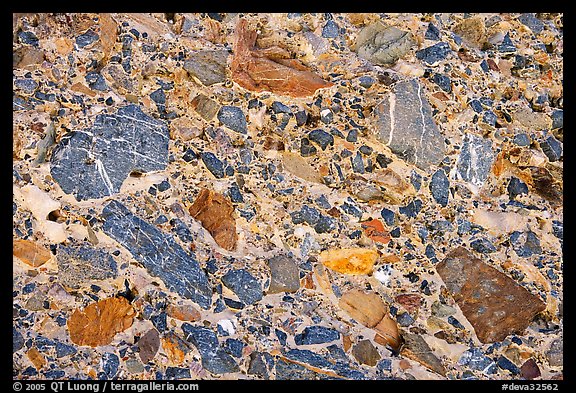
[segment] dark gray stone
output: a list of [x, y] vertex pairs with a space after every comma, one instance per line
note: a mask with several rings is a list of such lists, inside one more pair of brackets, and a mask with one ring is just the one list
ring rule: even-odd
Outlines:
[[489, 357], [484, 354], [480, 348], [470, 348], [462, 354], [457, 363], [460, 365], [468, 366], [470, 369], [480, 371], [487, 375], [495, 373], [497, 368], [496, 363]]
[[334, 137], [329, 133], [321, 129], [317, 129], [312, 131], [308, 134], [309, 141], [310, 140], [316, 143], [320, 146], [322, 150], [325, 150], [328, 146], [329, 145], [334, 145]]
[[20, 92], [24, 94], [26, 95], [30, 95], [34, 93], [38, 87], [38, 83], [33, 79], [29, 78], [24, 78], [22, 79], [18, 79], [14, 80], [14, 87], [22, 91]]
[[507, 358], [505, 356], [501, 355], [498, 359], [496, 363], [500, 368], [510, 371], [513, 375], [516, 375], [520, 373], [520, 369], [513, 363]]
[[88, 29], [86, 32], [78, 36], [75, 41], [77, 46], [80, 48], [83, 48], [99, 40], [99, 35], [91, 29]]
[[551, 162], [559, 161], [562, 156], [563, 151], [561, 142], [560, 142], [553, 136], [551, 135], [539, 144], [542, 150]]
[[533, 255], [538, 255], [542, 253], [539, 239], [535, 233], [531, 231], [522, 232], [518, 231], [515, 231], [510, 234], [510, 240], [513, 248], [517, 255], [521, 257], [529, 257]]
[[317, 153], [317, 149], [311, 144], [309, 139], [307, 138], [302, 138], [301, 140], [300, 153], [302, 157], [308, 157], [316, 154]]
[[217, 178], [222, 178], [225, 176], [225, 172], [224, 163], [216, 157], [215, 153], [209, 152], [201, 152], [200, 155], [203, 162], [208, 170]]
[[112, 256], [102, 249], [95, 248], [91, 246], [74, 244], [69, 246], [59, 246], [57, 251], [58, 279], [61, 284], [68, 287], [76, 289], [83, 285], [95, 280], [115, 279], [118, 274], [116, 262]]
[[233, 356], [239, 359], [242, 355], [243, 350], [246, 345], [241, 341], [237, 339], [229, 338], [224, 342], [223, 348], [226, 352]]
[[552, 129], [556, 129], [563, 128], [563, 110], [554, 110], [551, 115], [552, 121]]
[[256, 375], [261, 377], [265, 379], [269, 379], [269, 369], [274, 366], [274, 362], [272, 357], [269, 353], [265, 352], [254, 351], [250, 355], [250, 360], [248, 368], [247, 373], [251, 375]]
[[186, 379], [190, 379], [191, 377], [191, 373], [190, 368], [186, 368], [167, 366], [165, 374], [165, 378], [169, 380]]
[[39, 41], [36, 35], [31, 31], [19, 31], [17, 35], [21, 43], [29, 45], [37, 46], [39, 45]]
[[226, 76], [228, 51], [224, 50], [200, 50], [191, 53], [189, 59], [185, 61], [183, 67], [188, 73], [201, 81], [204, 85], [208, 86], [217, 83], [221, 83], [226, 80]]
[[13, 328], [13, 353], [21, 349], [24, 345], [24, 339], [21, 333], [14, 327]]
[[333, 20], [328, 20], [324, 26], [322, 30], [322, 37], [327, 38], [334, 38], [338, 37], [340, 28], [339, 27]]
[[504, 37], [501, 43], [498, 48], [499, 51], [503, 53], [511, 53], [516, 51], [516, 48], [513, 42], [510, 37], [509, 32], [504, 36]]
[[[358, 78], [358, 81], [361, 87], [366, 88], [370, 88], [376, 81], [373, 77], [369, 76], [362, 76]], [[352, 142], [354, 141], [349, 141]]]
[[527, 185], [523, 182], [517, 178], [512, 176], [508, 184], [507, 189], [509, 196], [511, 200], [515, 198], [517, 196], [523, 194], [528, 194], [529, 190]]
[[51, 175], [66, 194], [73, 194], [78, 201], [109, 196], [118, 192], [122, 184], [131, 172], [145, 172], [162, 170], [166, 168], [168, 157], [169, 130], [166, 124], [147, 115], [137, 105], [129, 105], [118, 110], [117, 114], [101, 114], [97, 116], [92, 127], [88, 130], [72, 132], [64, 135], [53, 151], [51, 161]]
[[282, 292], [296, 292], [300, 287], [300, 278], [298, 264], [293, 258], [287, 255], [279, 255], [267, 260], [267, 263], [270, 269], [270, 284], [267, 293], [272, 294]]
[[176, 242], [172, 236], [161, 231], [154, 226], [130, 212], [128, 208], [116, 201], [111, 201], [104, 208], [102, 212], [102, 218], [104, 222], [102, 227], [103, 231], [127, 249], [137, 261], [141, 263], [153, 276], [158, 277], [165, 283], [168, 289], [199, 304], [203, 309], [207, 309], [211, 306], [212, 289], [206, 275], [192, 253], [188, 253]]
[[217, 117], [224, 125], [230, 129], [239, 133], [246, 134], [247, 132], [247, 125], [246, 118], [241, 108], [233, 106], [222, 106], [218, 112]]
[[536, 16], [532, 13], [524, 13], [519, 16], [518, 19], [521, 23], [528, 27], [533, 33], [538, 34], [544, 29], [544, 24], [542, 21], [535, 17]]
[[237, 295], [240, 301], [246, 305], [254, 304], [262, 299], [263, 294], [260, 282], [255, 278], [245, 269], [239, 269], [237, 270], [229, 270], [222, 278], [222, 283]]
[[440, 42], [433, 45], [423, 49], [416, 51], [415, 55], [417, 59], [422, 60], [426, 64], [430, 66], [436, 65], [440, 61], [445, 59], [452, 51], [448, 43], [444, 42]]
[[546, 357], [550, 366], [554, 367], [558, 367], [563, 365], [563, 339], [561, 338], [553, 340], [549, 348], [546, 352]]
[[438, 169], [432, 176], [429, 184], [429, 188], [432, 195], [435, 201], [443, 207], [447, 206], [450, 192], [449, 188], [450, 184], [448, 177], [446, 175], [444, 170]]
[[355, 156], [350, 159], [351, 160], [352, 168], [355, 173], [359, 173], [361, 174], [365, 173], [365, 168], [363, 160], [361, 155], [359, 151]]
[[321, 215], [318, 220], [314, 226], [315, 231], [320, 234], [329, 232], [337, 228], [337, 224], [335, 219], [329, 216], [323, 215]]
[[392, 92], [388, 93], [387, 97], [377, 105], [374, 111], [376, 121], [375, 128], [376, 138], [381, 142], [389, 146], [392, 151], [407, 162], [414, 164], [421, 169], [427, 169], [443, 160], [445, 149], [444, 140], [432, 116], [432, 109], [424, 93], [422, 85], [415, 79], [396, 83]]
[[366, 376], [360, 371], [353, 369], [347, 363], [338, 362], [334, 363], [323, 356], [309, 350], [291, 349], [284, 354], [287, 359], [300, 363], [304, 363], [316, 368], [318, 368], [333, 372], [345, 378], [352, 379], [366, 379]]
[[340, 334], [337, 330], [330, 328], [322, 326], [316, 325], [318, 326], [309, 326], [304, 329], [300, 334], [295, 335], [294, 340], [297, 345], [309, 345], [325, 343], [340, 339]]
[[414, 199], [409, 203], [405, 206], [403, 206], [399, 207], [399, 213], [405, 215], [410, 218], [414, 218], [417, 216], [420, 211], [422, 207], [422, 201], [419, 199]]
[[495, 156], [492, 146], [492, 141], [473, 134], [467, 133], [464, 138], [463, 145], [457, 163], [457, 175], [463, 180], [479, 188], [481, 187], [488, 176]]
[[66, 344], [60, 342], [56, 342], [55, 348], [56, 352], [56, 356], [57, 358], [61, 358], [67, 356], [77, 353], [77, 349], [74, 346]]
[[110, 89], [109, 88], [104, 78], [100, 73], [94, 72], [90, 72], [86, 74], [85, 79], [91, 89], [101, 91], [107, 91]]
[[496, 251], [496, 247], [487, 239], [483, 238], [479, 238], [472, 240], [470, 243], [470, 247], [476, 251], [480, 253], [485, 254], [491, 253]]
[[433, 77], [433, 80], [440, 88], [446, 92], [450, 93], [452, 91], [451, 84], [451, 80], [448, 76], [441, 74], [435, 73]]
[[427, 29], [425, 33], [425, 39], [433, 40], [435, 41], [439, 41], [440, 39], [440, 30], [431, 23], [429, 23]]
[[314, 372], [299, 364], [294, 363], [286, 361], [279, 359], [275, 363], [276, 380], [313, 380], [318, 379], [318, 374]]
[[215, 374], [221, 374], [235, 372], [239, 371], [239, 367], [235, 360], [219, 345], [218, 339], [216, 333], [210, 329], [202, 327], [194, 326], [185, 322], [182, 327], [186, 341], [191, 342], [199, 351], [201, 358], [202, 366], [207, 370]]
[[516, 145], [521, 146], [529, 146], [531, 142], [530, 138], [527, 134], [523, 133], [519, 133], [514, 136], [513, 141]]
[[102, 369], [107, 379], [112, 379], [118, 373], [119, 361], [119, 357], [115, 354], [109, 352], [105, 352], [102, 356], [101, 361]]

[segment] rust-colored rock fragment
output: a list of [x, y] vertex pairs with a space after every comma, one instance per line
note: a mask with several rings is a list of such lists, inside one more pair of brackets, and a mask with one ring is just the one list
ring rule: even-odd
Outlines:
[[373, 219], [368, 221], [362, 222], [361, 225], [367, 237], [378, 243], [387, 244], [391, 238], [388, 231], [385, 230], [383, 223], [377, 219]]
[[102, 62], [104, 65], [108, 60], [112, 50], [116, 42], [117, 38], [117, 25], [111, 15], [107, 13], [99, 14], [100, 35], [99, 37], [102, 48], [104, 54], [104, 58]]
[[50, 259], [52, 255], [48, 249], [42, 247], [31, 241], [23, 239], [18, 239], [13, 241], [13, 255], [32, 267], [37, 267], [41, 266], [45, 263]]
[[177, 319], [181, 321], [191, 321], [189, 322], [197, 321], [201, 318], [201, 314], [194, 306], [190, 305], [175, 305], [169, 304], [166, 309], [167, 315], [173, 318]]
[[27, 353], [27, 355], [30, 360], [36, 369], [39, 370], [43, 368], [46, 364], [47, 362], [45, 358], [39, 351], [36, 347], [32, 347]]
[[422, 303], [422, 298], [419, 294], [413, 293], [407, 294], [400, 294], [395, 297], [395, 301], [402, 305], [412, 316], [416, 315]]
[[471, 323], [481, 343], [490, 343], [504, 340], [510, 334], [522, 334], [534, 316], [546, 308], [546, 304], [537, 296], [532, 294], [513, 280], [496, 269], [486, 264], [463, 247], [459, 247], [449, 253], [443, 261], [437, 265], [436, 269], [465, 316]]
[[117, 298], [109, 298], [101, 300], [86, 307], [83, 311], [75, 310], [69, 319], [67, 324], [71, 339], [75, 344], [89, 346], [93, 347], [110, 344], [116, 334], [127, 329], [132, 325], [135, 311], [126, 298], [121, 297]]
[[234, 55], [231, 64], [232, 79], [245, 89], [257, 92], [268, 91], [276, 94], [294, 97], [305, 97], [313, 95], [317, 89], [329, 87], [334, 84], [326, 81], [306, 68], [298, 59], [290, 59], [286, 50], [276, 47], [262, 49], [256, 48], [257, 31], [249, 29], [248, 22], [243, 18], [239, 18], [235, 32], [236, 38], [234, 46]]
[[234, 250], [236, 246], [237, 238], [235, 219], [232, 215], [234, 208], [232, 204], [222, 195], [203, 188], [193, 204], [189, 209], [190, 215], [201, 222], [203, 227], [210, 233], [218, 245], [223, 248], [230, 251]]

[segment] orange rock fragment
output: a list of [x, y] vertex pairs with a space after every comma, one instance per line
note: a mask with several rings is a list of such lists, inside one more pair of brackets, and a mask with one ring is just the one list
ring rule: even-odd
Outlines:
[[165, 337], [161, 338], [162, 347], [167, 356], [168, 360], [171, 365], [179, 365], [183, 363], [186, 354], [182, 348], [182, 342], [176, 335], [170, 334]]
[[189, 210], [190, 215], [201, 222], [203, 227], [210, 233], [218, 245], [223, 248], [230, 251], [236, 249], [237, 237], [235, 220], [232, 215], [234, 208], [232, 204], [222, 195], [206, 189], [202, 190]]
[[375, 241], [383, 244], [387, 244], [391, 238], [388, 231], [386, 231], [383, 224], [380, 220], [376, 219], [372, 219], [372, 220], [360, 223], [363, 229], [366, 236]]
[[67, 324], [71, 339], [75, 344], [89, 346], [93, 347], [110, 344], [116, 334], [127, 329], [132, 325], [135, 311], [126, 298], [121, 297], [117, 298], [109, 298], [101, 300], [86, 307], [83, 311], [75, 310], [69, 319]]
[[346, 274], [372, 274], [374, 264], [378, 258], [378, 254], [377, 251], [363, 248], [346, 248], [342, 249], [326, 250], [320, 253], [319, 258], [320, 262], [327, 267], [338, 272]]
[[36, 369], [39, 370], [46, 365], [47, 362], [43, 355], [40, 353], [36, 347], [32, 347], [27, 353], [27, 355], [30, 360]]
[[167, 315], [173, 318], [183, 321], [198, 321], [201, 317], [200, 312], [194, 307], [190, 305], [175, 305], [170, 304], [166, 309]]
[[232, 79], [245, 89], [257, 92], [268, 91], [276, 94], [294, 97], [305, 97], [313, 95], [318, 89], [332, 86], [333, 83], [326, 81], [306, 68], [299, 60], [287, 58], [289, 55], [287, 51], [278, 47], [262, 49], [256, 48], [257, 31], [249, 29], [247, 20], [240, 17], [235, 30], [236, 38], [234, 46], [234, 54], [231, 64]]
[[32, 267], [37, 267], [41, 266], [45, 263], [50, 259], [52, 255], [49, 250], [31, 241], [23, 239], [19, 239], [13, 241], [13, 255]]

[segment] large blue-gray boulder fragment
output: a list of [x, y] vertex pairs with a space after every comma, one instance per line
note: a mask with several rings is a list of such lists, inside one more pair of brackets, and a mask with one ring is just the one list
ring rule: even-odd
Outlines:
[[136, 105], [129, 105], [118, 110], [116, 114], [101, 114], [97, 116], [91, 128], [66, 134], [54, 149], [51, 160], [51, 175], [60, 186], [65, 193], [74, 195], [78, 201], [109, 196], [119, 192], [121, 185], [131, 172], [142, 173], [166, 169], [168, 157], [169, 130], [166, 124], [147, 115]]
[[102, 228], [105, 233], [126, 248], [138, 262], [144, 266], [150, 274], [161, 279], [169, 290], [176, 292], [181, 296], [192, 300], [206, 310], [211, 306], [212, 289], [205, 273], [201, 268], [194, 255], [187, 252], [174, 240], [173, 236], [165, 233], [146, 221], [131, 213], [129, 209], [117, 201], [112, 201], [104, 207], [102, 214], [103, 224]]
[[104, 250], [85, 245], [80, 245], [74, 244], [69, 246], [60, 246], [57, 251], [58, 277], [59, 282], [64, 286], [76, 289], [95, 280], [115, 279], [118, 274], [116, 262], [112, 256]]
[[457, 169], [456, 173], [458, 177], [473, 186], [475, 193], [483, 185], [489, 174], [495, 157], [495, 154], [492, 148], [492, 143], [490, 139], [486, 139], [482, 137], [467, 133], [464, 138], [463, 144], [461, 150], [457, 163]]
[[221, 279], [223, 284], [238, 296], [238, 299], [243, 303], [247, 305], [254, 304], [262, 299], [263, 295], [262, 287], [259, 281], [255, 278], [245, 269], [239, 269], [237, 270], [229, 270]]
[[307, 368], [311, 368], [320, 373], [335, 374], [346, 379], [362, 380], [367, 378], [361, 371], [351, 368], [348, 362], [337, 361], [335, 362], [329, 360], [325, 357], [319, 354], [309, 350], [291, 349], [284, 353], [284, 357], [289, 361], [303, 366]]
[[340, 334], [337, 330], [322, 326], [319, 325], [315, 326], [308, 326], [299, 334], [295, 335], [294, 340], [297, 345], [307, 345], [320, 344], [329, 342], [337, 340], [340, 338]]
[[431, 106], [425, 96], [424, 87], [415, 79], [395, 83], [392, 91], [374, 108], [375, 130], [375, 136], [381, 142], [389, 146], [392, 151], [404, 160], [425, 170], [431, 165], [438, 164], [444, 157], [445, 148], [444, 139], [433, 118]]
[[183, 323], [182, 328], [186, 341], [191, 342], [197, 349], [201, 357], [202, 366], [207, 370], [215, 374], [219, 374], [230, 373], [239, 371], [239, 367], [235, 360], [220, 345], [216, 333], [212, 330], [204, 327], [194, 326], [188, 323]]

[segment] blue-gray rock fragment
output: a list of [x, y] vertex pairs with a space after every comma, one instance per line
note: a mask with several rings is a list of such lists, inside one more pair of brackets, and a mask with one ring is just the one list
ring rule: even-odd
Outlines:
[[75, 41], [77, 46], [80, 48], [83, 48], [95, 42], [99, 39], [99, 35], [91, 29], [88, 29], [86, 32], [78, 36]]
[[531, 231], [522, 232], [518, 231], [515, 231], [510, 234], [510, 240], [513, 248], [516, 253], [519, 257], [529, 257], [533, 255], [537, 255], [542, 253], [539, 239], [535, 233]]
[[34, 46], [38, 46], [39, 45], [39, 41], [36, 35], [31, 31], [19, 31], [17, 35], [21, 43]]
[[251, 375], [256, 375], [265, 379], [269, 379], [269, 375], [270, 369], [274, 366], [274, 362], [273, 358], [270, 354], [266, 352], [255, 351], [250, 354], [250, 360], [248, 368], [247, 373]]
[[225, 172], [224, 163], [216, 157], [215, 153], [209, 152], [201, 152], [200, 155], [203, 162], [208, 170], [217, 178], [222, 178], [225, 176]]
[[429, 23], [427, 29], [425, 33], [425, 39], [433, 40], [435, 41], [439, 41], [440, 39], [440, 30], [431, 23]]
[[516, 196], [523, 194], [528, 194], [529, 190], [527, 184], [526, 184], [517, 178], [513, 176], [512, 176], [508, 184], [507, 189], [509, 196], [510, 200], [515, 199]]
[[91, 128], [66, 134], [54, 149], [52, 154], [50, 171], [52, 176], [66, 194], [72, 194], [79, 201], [113, 195], [119, 192], [121, 185], [131, 172], [146, 172], [163, 170], [167, 167], [169, 132], [166, 124], [147, 115], [136, 105], [129, 105], [118, 110], [117, 114], [101, 114], [97, 116]]
[[551, 135], [543, 141], [540, 142], [540, 146], [542, 150], [551, 162], [559, 161], [562, 156], [562, 144], [553, 136]]
[[117, 201], [111, 201], [104, 208], [102, 212], [102, 218], [104, 222], [102, 226], [103, 231], [127, 249], [139, 263], [147, 269], [152, 276], [159, 277], [165, 283], [168, 289], [199, 304], [203, 309], [207, 309], [211, 306], [212, 289], [206, 275], [192, 253], [187, 253], [174, 239], [171, 235], [165, 233], [141, 218], [131, 213], [129, 209]]
[[222, 283], [237, 295], [239, 300], [246, 305], [254, 304], [262, 299], [263, 293], [260, 282], [255, 278], [245, 269], [239, 269], [237, 270], [229, 270], [222, 278]]
[[472, 240], [470, 243], [471, 248], [480, 253], [485, 254], [491, 253], [496, 251], [496, 247], [487, 239], [483, 238], [479, 238]]
[[56, 350], [56, 356], [57, 358], [61, 358], [67, 356], [77, 353], [77, 349], [74, 346], [66, 344], [60, 342], [56, 342], [55, 348]]
[[309, 350], [291, 349], [284, 354], [284, 355], [288, 360], [299, 363], [303, 363], [313, 367], [322, 369], [333, 372], [342, 377], [357, 380], [366, 379], [366, 376], [360, 371], [351, 368], [348, 364], [348, 362], [332, 362], [325, 357]]
[[112, 256], [104, 250], [85, 245], [71, 245], [69, 246], [60, 246], [57, 251], [58, 279], [61, 284], [67, 287], [77, 289], [81, 286], [94, 280], [115, 279], [118, 274], [116, 262]]
[[24, 339], [21, 333], [14, 327], [13, 328], [13, 353], [21, 349], [24, 345]]
[[407, 162], [414, 164], [421, 169], [426, 170], [432, 165], [436, 165], [443, 159], [445, 150], [444, 140], [432, 116], [432, 109], [424, 93], [423, 86], [415, 79], [395, 83], [392, 91], [374, 108], [375, 122], [375, 136], [381, 142], [389, 146], [392, 151]]
[[339, 33], [339, 26], [332, 20], [328, 20], [324, 26], [322, 30], [322, 37], [327, 38], [334, 38], [338, 37]]
[[485, 139], [479, 136], [473, 134], [467, 133], [464, 138], [463, 145], [457, 161], [457, 174], [461, 179], [478, 188], [480, 188], [488, 177], [495, 155], [492, 147], [492, 143], [490, 139]]
[[446, 175], [444, 170], [438, 169], [432, 176], [429, 184], [429, 188], [432, 195], [435, 201], [443, 207], [447, 206], [448, 201], [450, 192], [449, 191], [450, 183], [448, 178]]
[[556, 129], [563, 128], [563, 110], [554, 110], [551, 115], [552, 121], [552, 129]]
[[119, 359], [117, 355], [109, 352], [105, 352], [102, 356], [101, 361], [101, 366], [106, 380], [107, 379], [112, 379], [118, 372], [119, 363]]
[[297, 345], [309, 345], [325, 343], [337, 340], [340, 338], [340, 334], [337, 330], [322, 326], [319, 325], [315, 326], [309, 326], [304, 329], [300, 334], [295, 335], [294, 340]]
[[486, 375], [494, 374], [496, 372], [497, 366], [495, 362], [489, 357], [485, 355], [480, 348], [471, 348], [464, 352], [458, 361], [458, 364], [461, 365], [468, 366], [470, 369], [480, 371]]
[[440, 61], [445, 59], [452, 51], [449, 46], [447, 42], [440, 42], [433, 45], [423, 49], [416, 51], [415, 55], [417, 59], [421, 60], [428, 65], [432, 66]]
[[181, 325], [186, 341], [190, 342], [196, 347], [200, 354], [202, 366], [207, 370], [215, 374], [221, 374], [235, 372], [239, 371], [239, 367], [235, 360], [220, 345], [216, 333], [210, 329], [202, 327], [194, 326], [186, 322]]
[[26, 95], [30, 95], [34, 93], [38, 87], [38, 83], [33, 79], [28, 78], [24, 78], [22, 79], [18, 79], [14, 80], [14, 87], [22, 91], [20, 92], [24, 94]]
[[513, 42], [510, 37], [509, 33], [506, 33], [499, 47], [498, 48], [499, 51], [503, 53], [511, 53], [516, 51], [516, 48]]
[[544, 29], [544, 24], [542, 21], [535, 17], [536, 16], [532, 13], [523, 13], [525, 14], [521, 14], [518, 18], [518, 22], [519, 21], [530, 29], [533, 33], [538, 34]]
[[169, 380], [184, 379], [190, 379], [191, 377], [191, 373], [190, 368], [172, 367], [170, 366], [166, 368], [165, 377], [165, 378]]
[[223, 125], [236, 132], [243, 134], [247, 134], [247, 125], [246, 118], [241, 108], [233, 106], [222, 106], [218, 112], [217, 117]]
[[334, 137], [329, 133], [321, 129], [317, 129], [312, 131], [308, 134], [309, 141], [310, 140], [316, 143], [320, 146], [322, 150], [325, 150], [328, 146], [329, 145], [334, 145]]

